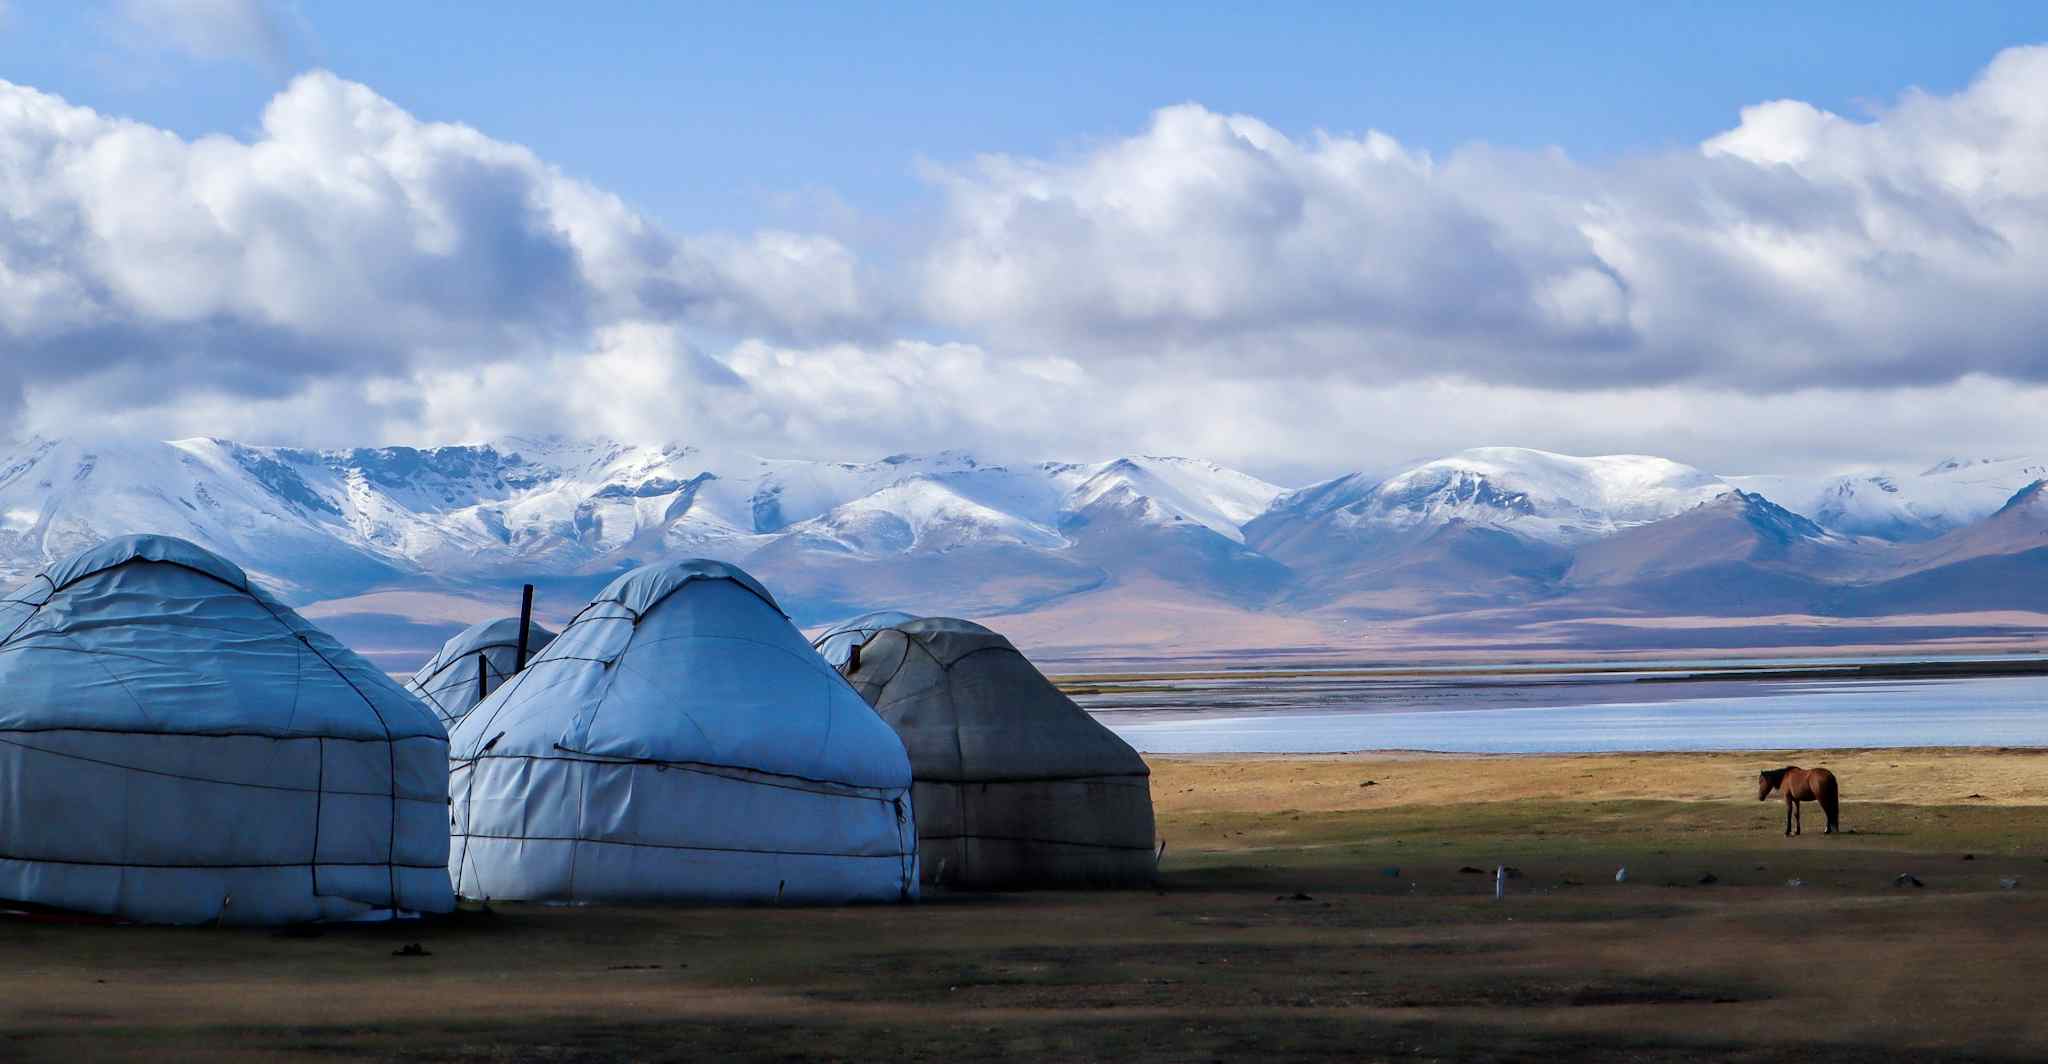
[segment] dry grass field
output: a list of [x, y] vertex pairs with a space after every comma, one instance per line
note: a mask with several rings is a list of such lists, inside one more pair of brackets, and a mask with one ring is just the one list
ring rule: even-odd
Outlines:
[[[2048, 1019], [2035, 986], [2048, 950], [2048, 751], [1870, 751], [1817, 754], [1155, 759], [1154, 789], [1168, 851], [1160, 890], [932, 896], [920, 906], [831, 909], [557, 908], [519, 905], [433, 923], [294, 931], [131, 928], [0, 921], [0, 1059], [380, 1059], [445, 1061], [1082, 1059], [1131, 1061], [1274, 1060], [2023, 1060], [2048, 1058]], [[1788, 762], [1829, 765], [1843, 779], [1845, 835], [1782, 837], [1782, 805], [1754, 801], [1755, 770]], [[1492, 868], [1516, 866], [1506, 900], [1492, 900]], [[416, 941], [428, 956], [394, 955]], [[1925, 886], [1893, 886], [1903, 872]]]

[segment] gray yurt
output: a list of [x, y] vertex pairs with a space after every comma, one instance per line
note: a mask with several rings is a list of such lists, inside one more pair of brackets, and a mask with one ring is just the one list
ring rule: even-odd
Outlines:
[[[448, 640], [438, 653], [405, 684], [406, 690], [425, 703], [448, 728], [452, 726], [519, 669], [519, 618], [509, 617], [475, 624]], [[529, 624], [526, 652], [529, 660], [554, 638], [554, 634], [538, 624]]]
[[970, 621], [927, 617], [880, 631], [867, 640], [846, 678], [902, 738], [911, 760], [922, 873], [929, 883], [974, 888], [1147, 882], [1155, 875], [1155, 840], [1148, 767], [1136, 751], [1065, 696], [1004, 637]]

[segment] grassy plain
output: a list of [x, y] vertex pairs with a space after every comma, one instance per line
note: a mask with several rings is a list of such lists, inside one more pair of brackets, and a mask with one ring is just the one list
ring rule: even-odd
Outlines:
[[[2035, 983], [2048, 958], [2048, 752], [1981, 750], [1514, 757], [1411, 755], [1154, 759], [1153, 788], [1167, 851], [1160, 890], [932, 896], [916, 907], [714, 909], [505, 907], [431, 924], [298, 931], [123, 928], [0, 921], [0, 1059], [380, 1059], [453, 1061], [1113, 1059], [1127, 1061], [1342, 1058], [1372, 1060], [2016, 1060], [2048, 1058], [2048, 1018]], [[1843, 779], [1845, 835], [1782, 837], [1782, 806], [1753, 800], [1756, 769], [1790, 762], [1829, 765]], [[1502, 863], [1519, 869], [1505, 900], [1493, 901], [1491, 871]], [[416, 941], [429, 956], [394, 955]], [[1903, 872], [1925, 886], [1893, 886]]]

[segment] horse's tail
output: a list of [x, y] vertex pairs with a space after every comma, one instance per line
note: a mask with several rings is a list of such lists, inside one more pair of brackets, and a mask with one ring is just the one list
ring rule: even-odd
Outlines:
[[1817, 797], [1826, 817], [1829, 829], [1834, 830], [1839, 827], [1839, 807], [1840, 789], [1838, 780], [1831, 772], [1820, 780]]

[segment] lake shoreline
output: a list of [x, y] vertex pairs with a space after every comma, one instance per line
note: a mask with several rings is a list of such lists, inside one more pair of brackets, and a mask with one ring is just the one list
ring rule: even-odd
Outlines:
[[1390, 681], [1593, 677], [1604, 678], [1630, 677], [1639, 683], [1675, 683], [1744, 680], [1965, 678], [2048, 675], [2048, 657], [2028, 654], [1966, 657], [1883, 658], [1867, 661], [1800, 657], [1777, 659], [1669, 659], [1533, 662], [1486, 664], [1343, 665], [1229, 669], [1052, 673], [1048, 676], [1069, 696], [1092, 696], [1126, 690], [1168, 691], [1178, 684], [1296, 680]]
[[1178, 752], [1144, 753], [1144, 759], [1176, 762], [1297, 761], [1352, 760], [1369, 761], [1487, 761], [1571, 758], [1623, 758], [1633, 760], [1649, 758], [1740, 757], [1751, 758], [1857, 756], [1883, 754], [1904, 755], [2048, 757], [2048, 744], [2030, 745], [1886, 746], [1758, 749], [1589, 751], [1575, 752], [1478, 752], [1398, 748], [1384, 748], [1329, 752]]
[[1968, 662], [1811, 663], [1798, 669], [1620, 671], [1470, 672], [1368, 674], [1355, 671], [1128, 682], [1072, 691], [1078, 703], [1144, 753], [1339, 753], [1370, 750], [1405, 750], [1479, 754], [1955, 747], [2048, 747], [2048, 669], [2036, 658]]

